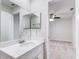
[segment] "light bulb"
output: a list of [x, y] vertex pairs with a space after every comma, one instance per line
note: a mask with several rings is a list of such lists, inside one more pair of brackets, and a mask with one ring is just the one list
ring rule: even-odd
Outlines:
[[50, 21], [54, 21], [54, 19], [50, 19]]

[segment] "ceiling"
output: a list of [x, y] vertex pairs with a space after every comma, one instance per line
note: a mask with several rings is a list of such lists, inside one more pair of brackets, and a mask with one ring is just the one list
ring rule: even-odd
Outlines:
[[13, 7], [17, 7], [17, 5], [10, 5], [13, 4], [10, 0], [1, 0], [2, 4], [3, 5], [13, 8]]
[[[64, 18], [65, 16], [65, 18], [71, 16], [72, 16], [75, 11], [75, 0], [49, 0], [49, 14], [53, 13], [59, 17], [60, 17]], [[74, 8], [72, 12], [70, 9], [70, 8]]]

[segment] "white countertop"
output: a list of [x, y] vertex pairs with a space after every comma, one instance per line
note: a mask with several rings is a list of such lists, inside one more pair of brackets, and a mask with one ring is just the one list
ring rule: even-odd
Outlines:
[[[40, 41], [40, 42], [35, 40], [31, 40], [28, 42], [34, 42], [36, 44], [32, 45], [29, 46], [27, 45], [22, 46], [22, 45], [18, 43], [14, 45], [2, 48], [0, 48], [0, 52], [1, 51], [6, 54], [16, 59], [17, 58], [18, 58], [23, 55], [25, 54], [34, 48], [38, 46], [43, 43], [44, 43], [44, 41]], [[27, 41], [26, 40], [26, 42], [27, 42]]]

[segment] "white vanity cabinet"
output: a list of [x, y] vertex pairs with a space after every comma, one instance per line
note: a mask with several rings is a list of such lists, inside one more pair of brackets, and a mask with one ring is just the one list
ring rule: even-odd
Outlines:
[[[43, 51], [44, 50], [43, 43], [42, 44], [40, 44], [32, 48], [32, 47], [29, 46], [26, 48], [26, 47], [23, 48], [22, 47], [20, 48], [18, 47], [18, 45], [15, 45], [8, 48], [4, 48], [4, 49], [0, 50], [0, 59], [44, 59], [44, 51]], [[23, 52], [27, 50], [28, 47], [29, 51], [26, 52]], [[15, 49], [15, 48], [18, 48], [18, 50]], [[20, 50], [20, 49], [23, 49], [23, 50]], [[19, 50], [19, 51], [18, 51]], [[24, 50], [24, 51], [23, 50]]]
[[14, 59], [14, 58], [8, 55], [1, 51], [0, 52], [0, 59]]
[[44, 59], [44, 58], [43, 55], [44, 57], [43, 53], [44, 55], [43, 49], [44, 51], [43, 47], [43, 44], [33, 49], [24, 55], [18, 58], [19, 59]]

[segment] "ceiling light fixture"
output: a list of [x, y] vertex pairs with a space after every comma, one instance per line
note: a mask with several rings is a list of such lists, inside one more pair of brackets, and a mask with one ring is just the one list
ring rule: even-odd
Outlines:
[[50, 17], [50, 21], [54, 21], [53, 17], [52, 20]]
[[54, 21], [54, 14], [52, 14], [54, 13], [50, 14], [50, 21]]
[[12, 3], [11, 6], [15, 6], [16, 5]]

